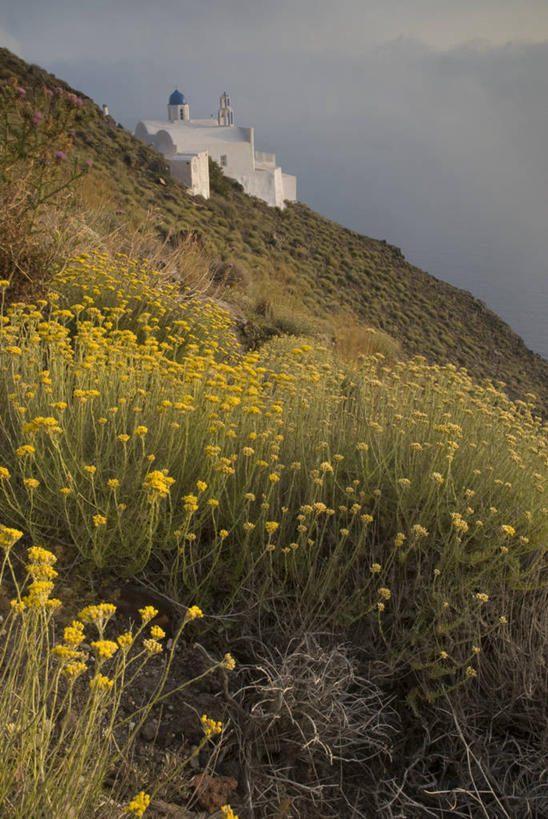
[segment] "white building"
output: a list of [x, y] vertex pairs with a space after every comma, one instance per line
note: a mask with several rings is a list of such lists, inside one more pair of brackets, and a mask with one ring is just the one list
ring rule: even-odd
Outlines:
[[189, 106], [183, 94], [176, 89], [168, 100], [168, 121], [140, 121], [136, 128], [135, 135], [164, 154], [170, 165], [173, 176], [181, 181], [194, 193], [209, 198], [209, 180], [208, 155], [218, 163], [225, 174], [239, 182], [247, 193], [262, 199], [270, 205], [283, 208], [285, 201], [296, 201], [296, 177], [282, 172], [281, 167], [276, 165], [275, 154], [254, 151], [254, 129], [235, 126], [229, 96], [225, 91], [221, 97], [217, 118], [201, 119], [191, 119]]

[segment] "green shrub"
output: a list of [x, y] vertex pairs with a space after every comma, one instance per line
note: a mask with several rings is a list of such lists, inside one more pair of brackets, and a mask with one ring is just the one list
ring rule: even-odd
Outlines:
[[80, 161], [71, 153], [75, 127], [89, 121], [90, 113], [79, 97], [60, 88], [39, 87], [28, 89], [18, 86], [14, 79], [0, 85], [0, 199], [2, 203], [0, 214], [0, 278], [10, 283], [9, 296], [14, 300], [42, 293], [46, 283], [60, 263], [70, 241], [64, 230], [69, 214], [64, 210], [68, 188], [92, 166]]

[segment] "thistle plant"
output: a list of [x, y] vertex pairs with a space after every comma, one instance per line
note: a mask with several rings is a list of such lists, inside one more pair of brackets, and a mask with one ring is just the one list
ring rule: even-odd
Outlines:
[[52, 89], [45, 87], [23, 88], [13, 79], [0, 85], [0, 200], [2, 204], [0, 219], [0, 277], [11, 285], [9, 297], [16, 299], [40, 293], [65, 252], [63, 224], [68, 220], [68, 195], [71, 186], [91, 168], [92, 160], [83, 161], [74, 155], [72, 147], [74, 130], [91, 118], [91, 108], [85, 105], [81, 98], [58, 87]]

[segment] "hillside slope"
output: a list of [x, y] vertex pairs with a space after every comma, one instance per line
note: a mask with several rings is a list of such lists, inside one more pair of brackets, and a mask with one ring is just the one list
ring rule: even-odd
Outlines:
[[[234, 283], [231, 296], [252, 315], [255, 310], [261, 323], [268, 326], [270, 293], [282, 300], [298, 315], [320, 323], [324, 332], [337, 317], [353, 314], [360, 323], [382, 330], [397, 339], [407, 355], [424, 355], [429, 361], [464, 366], [475, 379], [504, 380], [511, 395], [518, 398], [531, 391], [539, 397], [539, 409], [544, 414], [548, 405], [548, 361], [527, 349], [520, 337], [494, 313], [470, 294], [441, 281], [408, 263], [398, 248], [353, 232], [317, 214], [301, 203], [291, 205], [283, 212], [243, 193], [240, 187], [214, 173], [211, 200], [193, 199], [180, 184], [170, 178], [164, 158], [140, 142], [111, 118], [104, 118], [96, 107], [97, 116], [85, 130], [76, 134], [76, 149], [86, 157], [94, 158], [95, 172], [90, 199], [105, 210], [112, 227], [123, 218], [138, 224], [153, 215], [159, 234], [175, 239], [196, 236], [219, 269], [229, 268]], [[69, 86], [36, 66], [29, 65], [5, 49], [0, 49], [0, 81], [15, 75], [22, 85], [43, 84]], [[253, 290], [262, 292], [262, 298], [254, 300], [248, 293]]]

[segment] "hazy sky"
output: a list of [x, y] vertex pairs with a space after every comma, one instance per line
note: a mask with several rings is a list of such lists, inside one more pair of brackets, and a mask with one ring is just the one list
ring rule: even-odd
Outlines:
[[531, 347], [548, 358], [548, 68], [548, 0], [153, 0], [0, 0], [0, 41], [28, 61], [38, 63], [102, 103], [108, 102], [111, 114], [132, 131], [140, 118], [165, 118], [168, 95], [176, 86], [187, 95], [193, 117], [207, 116], [216, 111], [221, 91], [230, 91], [237, 124], [256, 126], [256, 148], [275, 151], [284, 169], [298, 175], [298, 197], [318, 211], [354, 229], [401, 247], [407, 258], [436, 276], [472, 291], [509, 322]]

